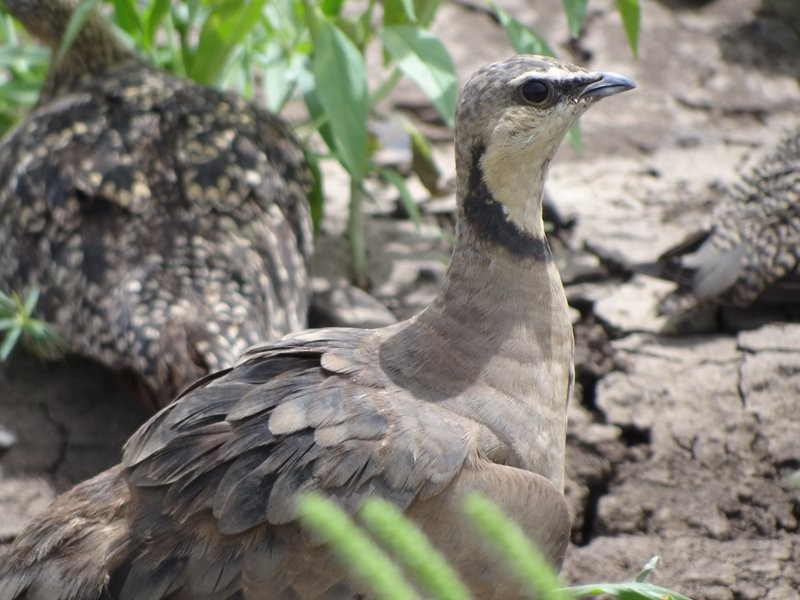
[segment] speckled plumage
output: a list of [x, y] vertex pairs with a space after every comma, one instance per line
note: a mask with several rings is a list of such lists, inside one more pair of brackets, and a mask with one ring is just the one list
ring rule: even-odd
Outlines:
[[690, 234], [686, 241], [660, 257], [658, 275], [678, 282], [680, 287], [661, 302], [661, 310], [668, 314], [675, 314], [704, 305], [725, 304], [747, 306], [759, 300], [792, 303], [800, 303], [800, 127], [784, 139], [777, 148], [724, 194], [714, 211], [711, 227]]
[[[411, 319], [380, 329], [319, 329], [297, 333], [249, 350], [234, 368], [207, 376], [142, 426], [126, 444], [122, 464], [69, 491], [17, 539], [0, 571], [0, 597], [29, 600], [163, 600], [347, 600], [367, 592], [318, 541], [300, 530], [295, 505], [300, 493], [314, 489], [353, 513], [367, 496], [385, 497], [418, 524], [468, 584], [476, 599], [515, 600], [529, 597], [498, 557], [464, 524], [463, 501], [471, 493], [482, 493], [515, 519], [551, 564], [560, 566], [569, 540], [569, 513], [563, 494], [567, 406], [573, 382], [573, 337], [565, 293], [544, 237], [541, 204], [546, 167], [571, 123], [599, 98], [634, 87], [620, 76], [569, 68], [559, 61], [530, 56], [513, 58], [480, 71], [465, 83], [456, 115], [458, 221], [453, 254], [441, 291], [430, 306]], [[528, 80], [548, 86], [549, 96], [540, 103], [525, 99], [520, 87]]]
[[[56, 326], [72, 352], [92, 357], [112, 368], [136, 373], [153, 403], [163, 406], [199, 375], [231, 365], [247, 346], [303, 328], [306, 320], [308, 285], [306, 265], [312, 246], [306, 195], [311, 181], [298, 143], [286, 123], [236, 96], [202, 87], [152, 68], [122, 48], [99, 17], [93, 16], [60, 64], [52, 64], [37, 107], [0, 143], [0, 289], [23, 291], [41, 289], [39, 315]], [[69, 1], [11, 0], [7, 4], [29, 29], [53, 45], [60, 36], [59, 21], [69, 16]]]

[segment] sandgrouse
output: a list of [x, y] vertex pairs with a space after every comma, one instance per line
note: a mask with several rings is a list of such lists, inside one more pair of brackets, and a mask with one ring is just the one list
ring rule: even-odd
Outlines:
[[664, 253], [654, 265], [641, 269], [646, 273], [675, 281], [679, 284], [677, 290], [663, 299], [660, 309], [665, 314], [676, 315], [704, 306], [726, 304], [748, 306], [759, 300], [791, 304], [800, 304], [800, 127], [782, 140], [778, 147], [748, 174], [743, 175], [738, 183], [727, 191], [715, 208], [710, 226], [691, 233], [684, 242]]
[[541, 202], [546, 170], [566, 132], [579, 115], [599, 99], [635, 87], [623, 76], [586, 70], [548, 57], [518, 56], [482, 68], [465, 83], [456, 113], [457, 229], [453, 255], [441, 292], [430, 306], [408, 321], [377, 330], [335, 328], [304, 331], [246, 351], [235, 367], [207, 376], [145, 424], [127, 443], [122, 464], [68, 491], [16, 540], [0, 570], [1, 599], [236, 599], [240, 600], [350, 598], [364, 592], [325, 548], [300, 532], [294, 506], [300, 493], [315, 490], [354, 512], [366, 496], [378, 495], [392, 502], [418, 523], [458, 570], [478, 598], [511, 599], [524, 596], [494, 556], [462, 524], [462, 499], [474, 490], [486, 495], [520, 523], [555, 567], [561, 564], [569, 536], [569, 517], [563, 494], [566, 411], [573, 380], [573, 338], [565, 295], [544, 234]]
[[[309, 284], [306, 265], [312, 248], [307, 194], [311, 179], [300, 148], [288, 124], [235, 96], [199, 86], [148, 66], [121, 44], [98, 14], [92, 14], [61, 61], [53, 58], [36, 108], [0, 144], [0, 289], [24, 292], [41, 289], [40, 316], [53, 323], [71, 352], [91, 357], [114, 369], [132, 372], [145, 400], [162, 406], [202, 374], [230, 366], [246, 347], [305, 327]], [[77, 0], [4, 0], [7, 7], [33, 35], [56, 50]]]

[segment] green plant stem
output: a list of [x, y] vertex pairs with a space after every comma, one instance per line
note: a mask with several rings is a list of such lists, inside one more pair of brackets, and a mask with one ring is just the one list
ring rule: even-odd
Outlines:
[[367, 288], [366, 265], [366, 246], [364, 232], [362, 207], [364, 191], [360, 183], [351, 178], [349, 211], [347, 229], [347, 234], [350, 246], [354, 283], [363, 289]]
[[319, 20], [321, 17], [318, 11], [317, 3], [309, 0], [302, 0], [302, 3], [305, 15], [306, 25], [311, 35], [312, 40], [316, 40], [320, 28]]

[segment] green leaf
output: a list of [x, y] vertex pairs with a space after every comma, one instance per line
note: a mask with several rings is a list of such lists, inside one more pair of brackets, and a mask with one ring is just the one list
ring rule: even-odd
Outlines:
[[[332, 129], [324, 109], [313, 85], [313, 77], [310, 75], [306, 76], [302, 74], [299, 82], [303, 97], [311, 119], [310, 125], [318, 131], [328, 147], [334, 155], [336, 146]], [[308, 81], [312, 84], [310, 87]]]
[[0, 309], [5, 311], [9, 311], [14, 312], [16, 305], [12, 297], [0, 291]]
[[642, 600], [691, 600], [691, 598], [679, 593], [669, 590], [665, 588], [647, 583], [631, 582], [625, 582], [623, 583], [604, 583], [570, 587], [562, 590], [576, 596], [594, 596], [604, 594], [609, 594], [615, 597]]
[[0, 347], [0, 361], [3, 361], [7, 359], [19, 339], [22, 332], [21, 326], [8, 331]]
[[379, 176], [396, 188], [399, 194], [401, 204], [412, 222], [419, 227], [421, 221], [421, 217], [419, 207], [412, 197], [404, 179], [399, 173], [391, 169], [379, 169]]
[[276, 46], [269, 46], [265, 52], [254, 54], [253, 61], [262, 67], [262, 72], [267, 109], [274, 113], [280, 112], [286, 102], [291, 96], [296, 87], [299, 74], [302, 68], [299, 60], [292, 61]]
[[494, 3], [490, 3], [490, 7], [498, 19], [501, 25], [504, 29], [508, 40], [516, 52], [523, 54], [531, 54], [555, 56], [554, 52], [544, 39], [531, 29], [514, 18], [501, 8]]
[[385, 0], [383, 4], [383, 26], [413, 23], [417, 22], [416, 12], [413, 0]]
[[18, 319], [14, 318], [0, 318], [0, 331], [7, 330], [19, 325]]
[[644, 583], [651, 573], [658, 565], [660, 561], [660, 556], [654, 556], [649, 560], [639, 573], [635, 576], [635, 582], [640, 583]]
[[425, 27], [429, 27], [441, 3], [441, 0], [415, 0], [414, 4], [415, 6], [415, 11], [419, 25]]
[[117, 23], [127, 34], [138, 39], [143, 34], [143, 24], [136, 6], [134, 0], [113, 0], [114, 9], [115, 11], [114, 15]]
[[411, 168], [421, 182], [432, 196], [441, 196], [448, 192], [441, 186], [442, 174], [433, 154], [430, 142], [424, 136], [411, 122], [407, 121], [403, 123], [404, 130], [408, 133], [412, 152], [412, 163]]
[[350, 518], [333, 502], [318, 495], [308, 494], [299, 499], [298, 508], [301, 521], [306, 527], [329, 543], [331, 547], [345, 562], [371, 589], [376, 597], [385, 600], [418, 600], [417, 595], [405, 579], [399, 568], [363, 531], [356, 527]]
[[237, 0], [228, 0], [211, 4], [211, 10], [204, 20], [200, 33], [196, 51], [190, 63], [188, 75], [192, 78], [204, 84], [213, 84], [219, 80], [232, 54], [259, 21], [265, 0], [251, 0], [244, 2]]
[[31, 315], [35, 307], [38, 302], [40, 293], [39, 290], [34, 288], [28, 294], [24, 302], [24, 310], [27, 315]]
[[8, 68], [17, 66], [20, 64], [29, 69], [33, 66], [46, 66], [49, 60], [49, 53], [44, 47], [36, 46], [26, 47], [5, 45], [7, 46], [0, 46], [0, 66]]
[[72, 14], [69, 21], [55, 59], [57, 62], [61, 61], [73, 43], [87, 19], [90, 15], [100, 0], [80, 0]]
[[328, 118], [333, 144], [342, 164], [357, 183], [362, 181], [366, 170], [367, 146], [367, 124], [368, 106], [365, 68], [362, 55], [344, 33], [331, 23], [323, 20], [320, 25], [314, 51], [312, 68], [315, 84], [315, 94]]
[[359, 516], [363, 521], [366, 528], [385, 546], [391, 550], [394, 555], [418, 581], [421, 587], [428, 591], [431, 597], [440, 600], [465, 600], [471, 598], [471, 594], [444, 558], [431, 544], [425, 536], [413, 522], [403, 517], [401, 511], [387, 501], [374, 497], [367, 500], [359, 511]]
[[481, 535], [482, 540], [494, 547], [505, 559], [506, 565], [524, 586], [540, 600], [569, 600], [567, 593], [559, 589], [558, 577], [529, 539], [527, 539], [518, 526], [514, 523], [494, 504], [480, 495], [474, 493], [466, 498], [464, 505], [465, 511], [471, 522]]
[[160, 24], [164, 18], [168, 15], [170, 6], [170, 0], [153, 0], [150, 5], [149, 9], [145, 14], [144, 34], [143, 39], [146, 47], [152, 47], [154, 43], [156, 33]]
[[9, 81], [0, 85], [0, 98], [7, 102], [10, 102], [24, 106], [28, 106], [35, 103], [39, 95], [40, 85], [22, 81]]
[[319, 234], [324, 216], [324, 194], [323, 196], [324, 182], [323, 175], [319, 163], [319, 157], [304, 147], [305, 158], [312, 175], [312, 187], [308, 195], [308, 199], [309, 203], [314, 231], [315, 236]]
[[562, 0], [568, 23], [570, 34], [573, 39], [577, 39], [580, 35], [582, 25], [585, 15], [588, 0]]
[[22, 341], [27, 350], [39, 357], [44, 359], [53, 360], [62, 357], [67, 346], [61, 337], [51, 326], [44, 322], [36, 319], [31, 319], [23, 329], [23, 334]]
[[337, 17], [341, 14], [341, 9], [344, 3], [344, 0], [320, 0], [320, 7], [322, 11], [326, 16], [333, 17]]
[[640, 7], [639, 0], [616, 0], [616, 5], [621, 17], [627, 38], [634, 57], [638, 57], [638, 38], [640, 26]]
[[431, 101], [444, 120], [452, 126], [454, 117], [457, 95], [457, 79], [453, 62], [451, 57], [441, 42], [427, 30], [415, 25], [395, 25], [382, 28], [379, 34], [385, 48], [396, 62], [399, 69], [417, 84]]
[[346, 231], [351, 253], [351, 264], [354, 284], [363, 289], [367, 289], [368, 281], [366, 271], [367, 262], [366, 241], [364, 230], [362, 204], [366, 194], [362, 184], [351, 177], [350, 186], [350, 200], [348, 210], [348, 218]]

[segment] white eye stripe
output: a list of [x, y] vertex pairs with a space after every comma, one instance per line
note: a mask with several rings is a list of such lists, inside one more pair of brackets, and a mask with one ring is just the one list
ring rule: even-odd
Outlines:
[[578, 75], [590, 77], [594, 74], [588, 70], [581, 72], [570, 71], [553, 66], [551, 66], [545, 70], [533, 69], [517, 76], [508, 81], [508, 86], [515, 87], [530, 79], [538, 79], [550, 81], [555, 84], [561, 81], [566, 81], [571, 79], [575, 79]]

